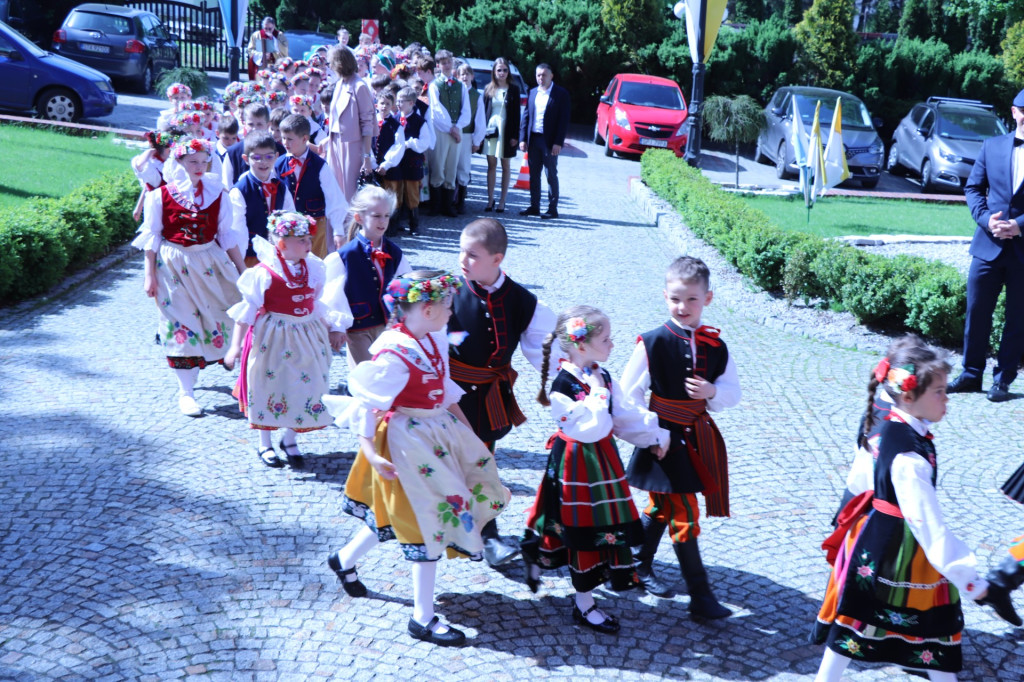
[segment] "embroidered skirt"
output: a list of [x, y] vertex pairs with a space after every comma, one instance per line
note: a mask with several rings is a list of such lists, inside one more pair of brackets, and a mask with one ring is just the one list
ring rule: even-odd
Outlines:
[[555, 569], [568, 564], [573, 586], [578, 591], [589, 591], [607, 582], [615, 590], [627, 590], [639, 584], [630, 547], [640, 545], [643, 540], [642, 526], [627, 483], [621, 461], [611, 435], [596, 443], [579, 443], [556, 434], [552, 439], [547, 470], [539, 488], [533, 507], [528, 512], [527, 527], [522, 546], [524, 555], [543, 569]]
[[164, 240], [157, 251], [155, 275], [157, 287], [156, 300], [161, 319], [159, 330], [165, 354], [174, 365], [174, 359], [191, 359], [190, 366], [201, 366], [222, 360], [227, 352], [234, 323], [227, 313], [228, 308], [240, 301], [241, 297], [235, 283], [238, 277], [237, 270], [225, 252], [215, 242], [185, 247]]
[[266, 429], [288, 428], [301, 432], [325, 428], [332, 420], [320, 398], [328, 391], [329, 370], [332, 358], [327, 329], [322, 319], [309, 316], [299, 317], [277, 313], [261, 314], [250, 329], [251, 339], [246, 339], [244, 352], [245, 400], [240, 400], [241, 409], [248, 417], [251, 428]]
[[914, 669], [956, 672], [962, 669], [961, 634], [964, 624], [958, 590], [932, 566], [903, 519], [872, 511], [859, 519], [850, 530], [839, 551], [815, 628], [814, 640], [825, 643], [837, 653], [857, 660], [892, 663]]
[[397, 539], [407, 560], [414, 561], [437, 561], [444, 550], [449, 558], [465, 556], [477, 561], [482, 558], [481, 528], [499, 514], [511, 498], [510, 492], [501, 484], [492, 453], [466, 426], [447, 411], [406, 408], [399, 408], [378, 424], [375, 440], [376, 452], [396, 465], [397, 479], [389, 481], [380, 477], [361, 454], [357, 455], [347, 479], [343, 504], [344, 511], [365, 521], [381, 541]]

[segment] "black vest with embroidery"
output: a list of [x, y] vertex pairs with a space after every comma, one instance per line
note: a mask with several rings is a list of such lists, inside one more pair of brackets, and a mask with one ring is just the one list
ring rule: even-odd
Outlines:
[[884, 422], [880, 430], [879, 453], [874, 467], [875, 498], [898, 505], [898, 501], [892, 484], [891, 467], [894, 459], [898, 454], [912, 452], [919, 454], [932, 465], [931, 483], [935, 486], [937, 479], [937, 470], [936, 451], [931, 439], [921, 435], [911, 426], [897, 419], [890, 418]]
[[671, 400], [691, 400], [685, 389], [685, 379], [697, 375], [712, 383], [725, 372], [728, 360], [727, 345], [723, 341], [720, 346], [714, 347], [704, 343], [697, 342], [697, 357], [693, 358], [687, 332], [671, 321], [667, 321], [661, 327], [640, 335], [647, 354], [652, 393]]

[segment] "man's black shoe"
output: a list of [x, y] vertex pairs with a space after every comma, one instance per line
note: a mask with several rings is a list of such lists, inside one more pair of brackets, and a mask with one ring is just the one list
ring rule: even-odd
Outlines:
[[1011, 394], [1009, 393], [1008, 386], [1005, 382], [1000, 381], [996, 381], [990, 388], [986, 396], [989, 401], [994, 402], [1003, 402], [1011, 399]]
[[958, 377], [948, 384], [946, 394], [955, 393], [959, 393], [982, 392], [982, 382], [980, 378], [971, 378], [962, 373]]
[[539, 209], [535, 207], [530, 207], [520, 211], [519, 214], [521, 216], [537, 216], [541, 215]]
[[551, 219], [558, 218], [558, 214], [557, 210], [553, 209], [549, 209], [549, 210], [541, 215], [541, 219]]

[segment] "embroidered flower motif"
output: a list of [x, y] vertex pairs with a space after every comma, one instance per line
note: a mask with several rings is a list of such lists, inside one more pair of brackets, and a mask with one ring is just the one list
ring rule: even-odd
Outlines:
[[411, 430], [420, 425], [420, 422], [414, 418], [410, 418], [407, 423], [406, 428], [411, 431]]
[[581, 390], [575, 394], [574, 398], [578, 401], [583, 401], [587, 397], [587, 393], [585, 391]]
[[915, 661], [928, 665], [938, 664], [938, 656], [933, 652], [929, 650], [923, 650], [918, 652], [914, 652], [916, 656]]
[[490, 506], [490, 509], [497, 511], [497, 510], [501, 510], [504, 506], [504, 504], [498, 501], [493, 501]]
[[265, 353], [267, 350], [267, 345], [265, 344], [261, 344], [259, 348], [259, 352], [261, 353]]
[[465, 502], [461, 496], [456, 495], [446, 496], [446, 502], [450, 505], [452, 509], [455, 513], [459, 513], [462, 509]]
[[288, 412], [288, 407], [286, 398], [282, 395], [279, 401], [275, 401], [275, 394], [273, 393], [268, 397], [267, 404], [267, 408], [275, 418], [279, 418]]
[[462, 513], [459, 517], [464, 527], [467, 532], [472, 532], [474, 525], [474, 521], [471, 512], [467, 511]]
[[857, 575], [860, 577], [869, 578], [874, 575], [874, 571], [872, 567], [868, 565], [863, 565], [857, 568]]
[[282, 355], [285, 360], [288, 360], [292, 358], [293, 354], [294, 353], [290, 350], [287, 349], [283, 351]]
[[430, 477], [434, 473], [434, 469], [428, 465], [424, 464], [424, 465], [419, 466], [418, 470], [421, 475], [425, 477]]
[[465, 524], [467, 530], [471, 530], [473, 522], [469, 504], [460, 495], [448, 495], [444, 502], [440, 502], [437, 507], [438, 515], [441, 523], [450, 525], [457, 528], [462, 524]]
[[210, 267], [203, 271], [203, 275], [210, 277], [212, 277], [213, 276], [215, 272], [215, 268], [211, 266], [212, 267]]
[[546, 556], [542, 556], [538, 558], [538, 563], [543, 566], [547, 567], [551, 566], [552, 562], [550, 558]]
[[908, 615], [888, 609], [884, 609], [885, 613], [876, 613], [876, 618], [880, 620], [887, 620], [894, 625], [903, 626], [914, 626], [918, 624], [918, 615]]
[[275, 374], [272, 370], [268, 369], [267, 369], [265, 373], [266, 378], [270, 380], [274, 379], [276, 375]]
[[444, 533], [442, 532], [436, 532], [433, 537], [434, 541], [438, 543], [442, 543], [444, 539]]
[[447, 451], [445, 451], [440, 445], [435, 445], [434, 450], [434, 455], [439, 459], [444, 457], [448, 455]]
[[324, 404], [318, 400], [315, 403], [313, 398], [308, 398], [305, 405], [305, 412], [316, 420], [318, 420], [319, 416], [325, 412], [326, 408]]
[[173, 332], [174, 339], [176, 343], [181, 344], [185, 343], [187, 336], [185, 329], [178, 329]]
[[856, 579], [858, 586], [864, 589], [868, 589], [873, 583], [873, 578], [876, 569], [874, 561], [869, 561], [869, 554], [865, 551], [861, 556], [861, 563], [856, 569]]
[[838, 646], [849, 652], [853, 656], [857, 656], [862, 657], [863, 655], [861, 645], [850, 637], [846, 637], [843, 641], [838, 642]]
[[616, 534], [611, 532], [606, 532], [608, 533], [599, 534], [597, 540], [596, 544], [601, 545], [614, 545], [618, 544], [618, 538]]
[[476, 466], [481, 469], [485, 467], [490, 460], [490, 457], [480, 457], [476, 462]]
[[212, 339], [212, 345], [216, 348], [222, 348], [224, 344], [224, 337], [219, 334], [215, 334]]
[[304, 383], [310, 383], [311, 379], [309, 375], [307, 373], [303, 372], [300, 375], [300, 380]]

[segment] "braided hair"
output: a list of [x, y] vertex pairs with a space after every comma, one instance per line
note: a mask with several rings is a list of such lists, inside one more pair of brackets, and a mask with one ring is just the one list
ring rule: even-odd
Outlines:
[[608, 318], [601, 310], [595, 307], [586, 305], [576, 305], [559, 314], [554, 331], [548, 334], [542, 345], [541, 387], [536, 399], [542, 406], [550, 406], [550, 401], [546, 389], [549, 370], [551, 349], [557, 339], [561, 351], [567, 355], [573, 347], [579, 347], [583, 342], [577, 343], [570, 338], [567, 331], [567, 323], [571, 318], [582, 317], [588, 325], [593, 327], [588, 336], [597, 335], [603, 331]]

